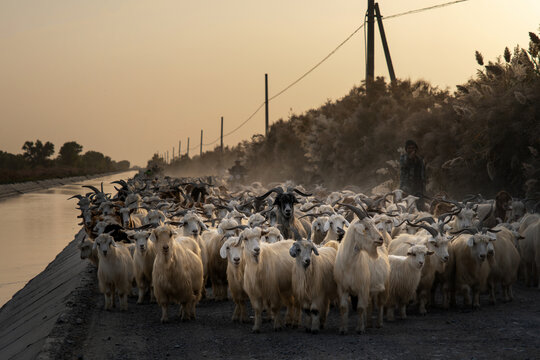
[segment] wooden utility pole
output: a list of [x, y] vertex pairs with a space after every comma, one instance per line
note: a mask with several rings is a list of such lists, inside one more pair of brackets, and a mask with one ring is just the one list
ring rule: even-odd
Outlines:
[[220, 150], [223, 155], [223, 123], [224, 125], [223, 121], [223, 117], [221, 117], [221, 132], [220, 139], [221, 137]]
[[388, 68], [390, 78], [393, 83], [396, 80], [392, 62], [387, 42], [383, 25], [381, 13], [380, 12], [378, 3], [375, 3], [375, 9], [378, 25], [379, 30], [383, 47]]
[[172, 161], [174, 161], [175, 157], [175, 155], [174, 146], [172, 149]]
[[368, 92], [374, 79], [374, 0], [368, 0], [367, 21], [368, 28], [367, 29], [367, 50], [366, 73], [366, 89]]
[[202, 157], [203, 140], [203, 131], [201, 128], [201, 132], [200, 147], [200, 156]]
[[268, 74], [265, 74], [265, 136], [268, 136], [269, 124], [269, 113], [268, 94]]
[[179, 149], [178, 157], [181, 158], [181, 141], [179, 141], [179, 145], [178, 149]]
[[186, 154], [189, 159], [190, 140], [189, 136], [188, 138], [187, 143], [187, 152]]
[[166, 156], [166, 163], [169, 164], [169, 153], [167, 149]]

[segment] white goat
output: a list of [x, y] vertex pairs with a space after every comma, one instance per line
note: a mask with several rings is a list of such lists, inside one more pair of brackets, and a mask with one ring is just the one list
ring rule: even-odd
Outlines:
[[142, 304], [144, 296], [149, 290], [151, 301], [155, 301], [152, 283], [152, 276], [153, 266], [156, 255], [154, 243], [152, 241], [148, 241], [150, 236], [150, 231], [138, 231], [128, 230], [127, 232], [128, 236], [135, 241], [134, 265], [135, 277], [138, 289], [138, 298], [137, 303]]
[[220, 249], [227, 239], [227, 237], [232, 236], [236, 234], [236, 230], [228, 230], [239, 226], [235, 219], [223, 219], [219, 225], [217, 230], [203, 233], [203, 238], [205, 241], [205, 247], [207, 251], [208, 261], [208, 278], [210, 279], [212, 287], [212, 292], [215, 300], [227, 300], [227, 261], [220, 256]]
[[272, 226], [265, 229], [261, 232], [261, 241], [264, 242], [269, 243], [273, 243], [284, 240], [284, 238], [280, 231], [277, 227]]
[[249, 298], [243, 287], [245, 262], [243, 258], [243, 242], [239, 241], [239, 237], [231, 237], [225, 241], [220, 250], [220, 256], [223, 258], [228, 260], [227, 267], [227, 279], [232, 298], [235, 304], [235, 308], [232, 317], [232, 321], [247, 322], [248, 320], [246, 309], [246, 302]]
[[490, 271], [488, 279], [488, 284], [490, 288], [490, 297], [493, 304], [496, 302], [495, 293], [495, 286], [500, 283], [503, 291], [504, 301], [511, 301], [513, 298], [512, 284], [516, 282], [517, 278], [520, 261], [520, 255], [514, 244], [519, 237], [518, 233], [501, 226], [495, 229], [499, 231], [496, 236], [498, 240], [489, 243], [487, 257], [490, 267]]
[[447, 236], [439, 233], [435, 237], [433, 234], [421, 232], [414, 235], [406, 234], [400, 235], [390, 243], [389, 253], [393, 255], [406, 256], [411, 245], [425, 245], [429, 251], [433, 252], [435, 256], [427, 256], [423, 267], [421, 271], [421, 278], [417, 290], [417, 298], [419, 306], [419, 314], [424, 315], [427, 313], [426, 306], [429, 301], [431, 291], [437, 275], [444, 273], [445, 267], [449, 259], [448, 245], [450, 240]]
[[246, 262], [244, 277], [244, 289], [248, 295], [255, 314], [253, 332], [260, 332], [263, 305], [268, 302], [274, 321], [274, 329], [278, 330], [282, 328], [280, 311], [283, 304], [288, 307], [288, 317], [294, 319], [296, 311], [292, 294], [292, 269], [294, 262], [288, 252], [294, 240], [284, 240], [273, 244], [261, 243], [261, 229], [257, 227], [253, 229], [246, 229], [241, 233], [240, 237], [244, 244], [244, 258]]
[[295, 265], [292, 271], [292, 288], [295, 299], [302, 308], [308, 319], [307, 320], [306, 330], [316, 333], [324, 327], [329, 309], [330, 302], [337, 299], [337, 287], [333, 276], [336, 254], [336, 250], [331, 247], [325, 247], [317, 248], [311, 241], [305, 240], [297, 240], [293, 244], [289, 251], [290, 255], [296, 259]]
[[100, 291], [104, 294], [105, 302], [104, 310], [110, 310], [114, 305], [114, 297], [116, 292], [118, 292], [121, 310], [127, 310], [128, 306], [127, 297], [132, 288], [133, 274], [133, 261], [129, 251], [126, 247], [116, 245], [112, 236], [108, 234], [102, 234], [95, 238], [93, 247], [98, 249], [99, 264], [98, 271], [98, 278]]
[[[485, 289], [490, 270], [489, 263], [486, 261], [489, 241], [496, 241], [496, 234], [488, 232], [487, 233], [463, 234], [453, 240], [449, 248], [450, 252], [450, 261], [445, 271], [445, 275], [450, 287], [443, 291], [444, 302], [443, 306], [448, 309], [448, 292], [463, 293], [464, 305], [476, 308], [480, 307], [479, 299], [480, 291]], [[473, 298], [471, 302], [471, 291]]]
[[350, 225], [348, 221], [341, 214], [335, 214], [328, 217], [328, 219], [325, 224], [323, 229], [326, 233], [325, 237], [321, 244], [324, 245], [329, 241], [334, 240], [339, 241], [343, 236], [345, 232], [344, 228]]
[[394, 321], [394, 309], [399, 306], [401, 318], [406, 319], [406, 306], [415, 296], [418, 285], [420, 281], [422, 268], [425, 262], [426, 255], [430, 255], [434, 253], [428, 250], [426, 246], [422, 245], [414, 245], [409, 248], [407, 252], [407, 256], [391, 255], [387, 256], [391, 267], [387, 305], [387, 321]]
[[203, 268], [201, 258], [187, 246], [188, 242], [178, 241], [174, 240], [177, 234], [172, 227], [168, 225], [164, 225], [153, 230], [151, 236], [151, 240], [155, 242], [156, 248], [156, 258], [153, 266], [152, 279], [155, 297], [162, 310], [161, 322], [168, 322], [168, 305], [172, 303], [181, 303], [181, 308], [180, 312], [182, 320], [195, 319], [195, 307], [201, 296], [201, 291], [203, 284]]
[[346, 334], [348, 327], [349, 295], [358, 297], [357, 312], [358, 310], [358, 323], [356, 329], [358, 333], [365, 333], [365, 323], [366, 311], [369, 304], [370, 286], [370, 272], [368, 256], [375, 258], [378, 256], [377, 247], [383, 245], [383, 239], [381, 233], [376, 229], [372, 219], [368, 218], [366, 213], [354, 212], [360, 218], [352, 222], [346, 232], [337, 252], [334, 270], [334, 275], [337, 285], [341, 318], [341, 322], [339, 330], [340, 334]]

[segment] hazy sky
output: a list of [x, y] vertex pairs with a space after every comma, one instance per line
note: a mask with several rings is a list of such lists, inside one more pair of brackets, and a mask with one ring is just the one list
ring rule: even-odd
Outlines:
[[[270, 97], [281, 90], [324, 57], [362, 23], [367, 4], [367, 0], [286, 0], [261, 1], [235, 0], [221, 1], [145, 0], [0, 0], [0, 150], [19, 154], [25, 140], [52, 141], [57, 152], [65, 141], [76, 141], [83, 146], [83, 151], [97, 150], [117, 161], [126, 159], [135, 165], [144, 165], [154, 152], [178, 151], [178, 141], [182, 140], [182, 154], [186, 149], [187, 137], [191, 137], [191, 147], [199, 143], [202, 128], [205, 144], [219, 137], [220, 116], [225, 116], [225, 133], [240, 124], [264, 101], [264, 73], [268, 73]], [[385, 28], [397, 78], [425, 79], [440, 87], [453, 89], [474, 75], [478, 67], [473, 52], [478, 49], [488, 61], [502, 54], [505, 46], [512, 48], [518, 44], [528, 49], [528, 31], [538, 32], [540, 22], [540, 0], [471, 0], [461, 4], [387, 20]], [[332, 57], [304, 80], [270, 103], [270, 122], [322, 105], [327, 99], [338, 100], [365, 77], [364, 33], [362, 29]], [[379, 0], [382, 16], [446, 2], [442, 0]], [[238, 131], [225, 139], [225, 145], [232, 145], [264, 131], [264, 110]], [[376, 38], [376, 75], [388, 76], [378, 32]], [[198, 147], [189, 154], [199, 154]]]

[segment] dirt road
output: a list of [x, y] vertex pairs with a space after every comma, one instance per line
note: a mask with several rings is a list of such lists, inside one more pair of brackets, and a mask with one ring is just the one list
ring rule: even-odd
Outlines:
[[181, 359], [325, 359], [329, 358], [346, 359], [368, 358], [373, 359], [540, 359], [540, 292], [534, 288], [527, 288], [519, 284], [514, 287], [515, 299], [512, 303], [499, 303], [490, 306], [486, 294], [481, 299], [482, 308], [478, 311], [471, 311], [460, 307], [446, 311], [437, 308], [433, 309], [424, 317], [418, 315], [413, 307], [409, 307], [409, 318], [391, 323], [386, 322], [382, 329], [368, 329], [365, 335], [357, 335], [354, 331], [356, 315], [350, 316], [350, 333], [341, 337], [338, 333], [338, 311], [332, 307], [326, 328], [318, 335], [309, 334], [300, 329], [287, 329], [276, 333], [269, 322], [263, 323], [262, 334], [251, 334], [251, 324], [233, 324], [230, 319], [233, 309], [232, 301], [221, 302], [205, 299], [197, 306], [197, 321], [180, 322], [177, 305], [170, 309], [170, 324], [160, 324], [161, 311], [157, 304], [136, 305], [136, 298], [130, 298], [128, 312], [113, 311], [109, 312], [103, 310], [103, 296], [97, 292], [96, 271], [90, 267], [84, 275], [85, 286], [81, 288], [70, 312], [64, 316], [65, 326], [56, 327], [58, 337], [65, 336], [66, 340], [58, 350], [57, 357], [72, 359]]

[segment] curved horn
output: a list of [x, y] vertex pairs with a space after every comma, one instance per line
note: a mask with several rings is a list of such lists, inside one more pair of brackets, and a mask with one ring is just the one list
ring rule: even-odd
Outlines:
[[68, 200], [75, 198], [79, 199], [80, 201], [83, 197], [83, 196], [79, 194], [75, 195], [74, 195], [67, 199]]
[[320, 206], [316, 204], [314, 205], [313, 205], [307, 209], [304, 209], [303, 212], [307, 212], [313, 209], [314, 208]]
[[137, 231], [140, 230], [145, 230], [149, 228], [154, 228], [158, 226], [157, 224], [146, 224], [139, 227], [131, 229]]
[[247, 225], [237, 225], [237, 226], [229, 228], [225, 228], [223, 229], [227, 231], [231, 230], [235, 230], [239, 229], [244, 230], [250, 227]]
[[411, 222], [407, 220], [407, 224], [414, 227], [420, 227], [426, 230], [435, 238], [438, 236], [439, 232], [430, 226], [422, 224], [415, 223], [411, 223]]
[[478, 231], [478, 229], [474, 228], [465, 228], [455, 232], [451, 232], [451, 234], [456, 235], [462, 234], [463, 233], [467, 233], [471, 235], [475, 235]]
[[348, 208], [360, 219], [358, 220], [362, 220], [368, 216], [367, 212], [364, 210], [350, 204], [338, 203], [338, 205], [347, 207]]
[[313, 195], [311, 194], [307, 194], [302, 192], [295, 188], [293, 188], [292, 191], [293, 191], [302, 196], [308, 197]]
[[91, 185], [82, 185], [82, 187], [88, 188], [94, 191], [94, 193], [99, 194], [97, 193], [101, 193], [97, 188]]
[[283, 194], [283, 189], [280, 187], [276, 187], [270, 190], [266, 193], [261, 196], [254, 198], [258, 200], [263, 200], [267, 197], [273, 192], [280, 193], [278, 194]]
[[414, 221], [414, 224], [417, 224], [424, 221], [428, 222], [431, 226], [432, 225], [436, 222], [435, 221], [431, 216], [426, 216], [428, 217], [421, 218]]
[[308, 217], [312, 217], [317, 218], [324, 215], [325, 214], [318, 213], [320, 214], [316, 214], [310, 213], [308, 214], [306, 214], [299, 217], [299, 219], [301, 218]]
[[302, 240], [302, 238], [298, 231], [295, 227], [291, 227], [291, 230], [294, 234], [294, 238], [297, 242], [298, 241]]
[[[462, 209], [461, 207], [457, 207], [459, 208], [454, 211], [449, 213], [441, 214], [438, 218], [438, 222], [441, 223], [445, 224], [451, 221], [451, 217], [456, 215], [460, 213]], [[446, 218], [449, 218], [447, 221]]]

